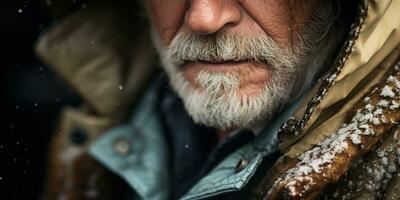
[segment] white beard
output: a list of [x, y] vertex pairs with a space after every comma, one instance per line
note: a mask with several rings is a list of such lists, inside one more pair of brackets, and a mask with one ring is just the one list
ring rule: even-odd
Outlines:
[[[201, 90], [194, 88], [191, 83], [187, 80], [177, 66], [179, 64], [172, 62], [171, 53], [164, 48], [160, 47], [159, 42], [156, 42], [161, 56], [161, 62], [169, 77], [171, 85], [184, 102], [185, 108], [195, 122], [219, 129], [225, 129], [234, 127], [243, 128], [249, 128], [273, 115], [283, 103], [288, 101], [294, 82], [292, 80], [298, 72], [290, 67], [282, 67], [272, 70], [271, 79], [258, 93], [250, 96], [238, 95], [237, 93], [241, 80], [239, 76], [233, 73], [211, 72], [204, 70], [197, 74], [196, 79], [197, 84], [200, 86]], [[297, 61], [293, 59], [281, 59], [274, 64], [281, 66], [284, 63], [291, 66], [296, 65]], [[295, 58], [295, 56], [285, 56], [287, 58]], [[155, 41], [160, 40], [155, 37]], [[175, 49], [182, 49], [178, 47]]]
[[[314, 42], [306, 44], [301, 42], [294, 47], [289, 47], [285, 49], [280, 48], [271, 38], [251, 36], [239, 36], [225, 33], [221, 33], [212, 43], [208, 39], [191, 35], [177, 35], [168, 47], [163, 46], [159, 35], [153, 31], [153, 40], [160, 55], [162, 64], [169, 78], [172, 87], [183, 101], [186, 109], [195, 122], [222, 130], [230, 128], [249, 128], [273, 116], [281, 107], [303, 91], [305, 82], [310, 81], [310, 74], [314, 75], [317, 70], [305, 65], [310, 56], [310, 49]], [[212, 72], [204, 70], [198, 73], [195, 79], [201, 89], [195, 89], [189, 81], [184, 77], [183, 73], [179, 67], [184, 60], [200, 60], [204, 61], [227, 60], [239, 60], [251, 59], [268, 63], [270, 73], [270, 79], [264, 87], [256, 94], [246, 96], [237, 94], [241, 81], [241, 77], [234, 73]], [[321, 27], [315, 27], [315, 32], [303, 39], [307, 41], [321, 37]]]
[[[238, 95], [237, 92], [240, 85], [240, 78], [228, 74], [220, 73], [212, 73], [205, 71], [201, 71], [197, 77], [197, 81], [203, 90], [200, 93], [197, 89], [195, 92], [182, 91], [186, 96], [185, 106], [193, 118], [195, 122], [222, 129], [230, 127], [236, 127], [251, 128], [256, 123], [260, 122], [274, 113], [281, 102], [286, 101], [289, 97], [289, 93], [285, 92], [284, 89], [292, 86], [287, 84], [282, 80], [273, 80], [263, 88], [255, 95], [250, 96]], [[194, 91], [189, 87], [182, 90], [187, 90]]]

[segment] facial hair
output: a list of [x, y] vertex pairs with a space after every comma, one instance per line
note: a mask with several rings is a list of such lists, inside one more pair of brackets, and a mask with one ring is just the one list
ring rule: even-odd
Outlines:
[[[169, 78], [171, 86], [182, 100], [186, 110], [196, 123], [222, 130], [230, 128], [250, 128], [271, 117], [276, 113], [287, 103], [300, 93], [305, 88], [298, 88], [299, 84], [304, 86], [309, 74], [315, 74], [315, 69], [305, 65], [315, 41], [321, 38], [323, 34], [320, 30], [325, 30], [328, 23], [324, 21], [325, 17], [321, 21], [315, 22], [299, 35], [299, 41], [294, 45], [289, 45], [281, 48], [274, 40], [264, 33], [241, 34], [224, 31], [209, 35], [197, 35], [186, 33], [178, 34], [167, 48], [163, 46], [159, 35], [153, 30], [153, 40], [161, 59], [162, 64]], [[199, 62], [239, 62], [249, 60], [265, 63], [270, 73], [269, 79], [263, 87], [257, 94], [247, 95], [238, 95], [238, 90], [242, 81], [240, 73], [230, 72], [213, 72], [202, 70], [195, 77], [196, 82], [200, 89], [195, 89], [183, 74], [182, 66], [186, 61]]]

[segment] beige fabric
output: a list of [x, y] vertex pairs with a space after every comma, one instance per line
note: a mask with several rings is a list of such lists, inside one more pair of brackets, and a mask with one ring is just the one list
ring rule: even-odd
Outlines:
[[[355, 102], [360, 99], [369, 88], [379, 82], [385, 74], [390, 66], [392, 66], [396, 59], [400, 54], [399, 46], [400, 38], [400, 1], [396, 0], [381, 0], [379, 1], [369, 1], [367, 13], [358, 37], [354, 42], [352, 50], [341, 71], [335, 79], [334, 84], [323, 98], [312, 114], [305, 127], [305, 132], [293, 140], [299, 140], [294, 145], [289, 147], [292, 142], [284, 141], [283, 150], [287, 151], [286, 155], [292, 158], [308, 149], [339, 129], [345, 120], [346, 114], [353, 106]], [[304, 114], [306, 106], [308, 102], [304, 102], [294, 116], [299, 119]], [[315, 94], [316, 88], [306, 99], [311, 99]]]
[[155, 69], [153, 53], [147, 31], [140, 20], [134, 21], [134, 17], [128, 11], [114, 3], [95, 3], [87, 4], [85, 8], [77, 11], [59, 23], [40, 38], [35, 48], [37, 54], [78, 92], [96, 113], [120, 118], [128, 112], [135, 99], [139, 95]]

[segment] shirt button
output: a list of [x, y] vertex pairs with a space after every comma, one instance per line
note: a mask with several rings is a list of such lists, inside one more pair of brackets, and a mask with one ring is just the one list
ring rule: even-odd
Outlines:
[[235, 171], [236, 173], [241, 171], [247, 167], [249, 163], [249, 160], [242, 158], [238, 163], [236, 166]]
[[77, 145], [81, 145], [85, 143], [88, 137], [86, 131], [82, 128], [75, 128], [71, 131], [70, 136], [70, 140], [73, 144]]
[[131, 152], [131, 147], [132, 149], [131, 143], [126, 139], [120, 139], [116, 140], [113, 146], [115, 152], [120, 155], [122, 156], [127, 155]]

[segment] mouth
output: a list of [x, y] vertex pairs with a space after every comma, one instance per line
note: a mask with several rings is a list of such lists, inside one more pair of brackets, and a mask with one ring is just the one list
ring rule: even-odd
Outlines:
[[205, 70], [215, 72], [224, 72], [233, 71], [253, 66], [254, 67], [265, 67], [264, 64], [266, 63], [261, 63], [254, 60], [249, 59], [249, 60], [211, 60], [203, 61], [205, 60], [192, 61], [188, 61], [188, 60], [184, 61], [182, 65], [181, 64], [181, 69], [184, 70], [192, 68], [192, 69]]
[[[240, 64], [247, 63], [251, 61], [249, 60], [219, 60], [209, 61], [205, 61], [199, 60], [201, 61], [196, 61], [197, 63], [202, 64], [220, 65], [227, 64], [235, 65]], [[187, 62], [194, 62], [192, 61], [184, 61]]]

